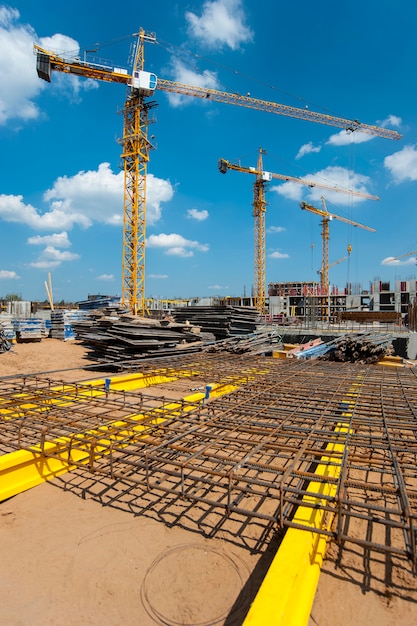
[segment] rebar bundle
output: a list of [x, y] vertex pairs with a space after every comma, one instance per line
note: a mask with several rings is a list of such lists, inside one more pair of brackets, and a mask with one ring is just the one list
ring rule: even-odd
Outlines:
[[358, 334], [347, 334], [327, 344], [328, 348], [320, 358], [331, 361], [360, 363], [373, 364], [377, 363], [380, 359], [393, 353], [393, 348], [390, 336], [372, 335], [369, 333], [360, 333]]

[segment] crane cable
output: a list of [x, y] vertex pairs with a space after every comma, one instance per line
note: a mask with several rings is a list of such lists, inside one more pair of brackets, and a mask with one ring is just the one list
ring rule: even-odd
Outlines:
[[[237, 76], [267, 88], [272, 91], [279, 93], [296, 101], [298, 105], [303, 104], [307, 109], [311, 106], [324, 114], [342, 117], [340, 114], [315, 103], [293, 93], [278, 88], [274, 85], [261, 80], [250, 75], [206, 57], [202, 56], [187, 49], [163, 40], [157, 39], [155, 43], [169, 54], [181, 59], [190, 67], [203, 76], [206, 71], [202, 71], [198, 65], [193, 65], [193, 61], [190, 60], [190, 57], [212, 65], [229, 73], [236, 77]], [[228, 88], [228, 86], [220, 81], [218, 81], [219, 85], [232, 92], [237, 94], [236, 90]]]

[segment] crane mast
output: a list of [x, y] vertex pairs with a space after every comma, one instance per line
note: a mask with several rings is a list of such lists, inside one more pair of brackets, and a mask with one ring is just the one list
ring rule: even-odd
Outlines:
[[[254, 240], [255, 260], [254, 283], [255, 306], [261, 314], [266, 314], [266, 269], [265, 265], [266, 247], [266, 207], [267, 205], [265, 197], [265, 181], [262, 175], [257, 175], [254, 184], [254, 201], [253, 205], [254, 227]], [[260, 149], [257, 162], [257, 168], [258, 172], [262, 172], [263, 168], [262, 157], [263, 151]]]
[[[157, 75], [144, 71], [144, 46], [146, 42], [156, 43], [156, 36], [141, 29], [137, 35], [137, 44], [132, 74], [125, 69], [91, 63], [78, 57], [64, 57], [35, 45], [34, 50], [37, 57], [37, 73], [40, 78], [50, 83], [53, 70], [102, 81], [123, 84], [130, 88], [124, 107], [124, 124], [122, 144], [122, 157], [124, 164], [124, 198], [122, 280], [122, 302], [129, 307], [134, 314], [144, 314], [146, 309], [145, 292], [146, 193], [146, 175], [151, 145], [148, 140], [149, 110], [157, 104], [146, 100], [156, 89], [262, 111], [342, 128], [348, 132], [361, 132], [380, 137], [397, 140], [402, 137], [397, 131], [361, 123], [356, 120], [340, 118], [308, 110], [208, 88], [192, 86], [164, 79], [157, 79]], [[254, 213], [258, 220], [257, 249], [265, 249], [264, 227], [265, 213], [265, 200], [261, 183], [256, 190]], [[255, 282], [264, 284], [265, 277], [264, 266], [259, 256], [259, 278]], [[258, 304], [261, 309], [265, 308], [265, 296], [261, 293]]]
[[[303, 202], [299, 203], [302, 210], [306, 210], [322, 217], [321, 223], [322, 227], [321, 238], [322, 236], [322, 263], [321, 270], [319, 271], [321, 279], [321, 294], [327, 296], [327, 303], [330, 296], [329, 274], [328, 273], [329, 268], [338, 263], [348, 258], [344, 256], [341, 260], [329, 265], [329, 238], [330, 240], [329, 224], [332, 219], [336, 219], [356, 227], [372, 232], [377, 232], [372, 228], [335, 214], [328, 211], [323, 195], [321, 199], [322, 201], [323, 209], [320, 209], [310, 204]], [[348, 253], [350, 256], [351, 248], [350, 243], [348, 246]], [[330, 308], [329, 306], [327, 313], [330, 316]]]
[[[122, 305], [129, 307], [134, 315], [145, 315], [146, 310], [145, 291], [145, 254], [146, 232], [146, 191], [147, 167], [151, 145], [148, 139], [149, 111], [156, 104], [145, 100], [146, 91], [142, 90], [132, 81], [129, 95], [126, 100], [123, 111], [124, 121], [122, 147], [122, 156], [124, 167], [124, 195], [122, 261]], [[148, 35], [141, 29], [138, 36], [133, 71], [133, 77], [140, 76], [144, 69], [144, 41], [155, 41], [154, 36]]]

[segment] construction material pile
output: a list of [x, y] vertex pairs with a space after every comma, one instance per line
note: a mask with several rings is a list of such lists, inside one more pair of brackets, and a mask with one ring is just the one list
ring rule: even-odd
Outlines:
[[210, 306], [180, 307], [173, 310], [172, 314], [175, 320], [183, 323], [187, 321], [192, 324], [200, 327], [203, 332], [211, 332], [215, 337], [217, 341], [232, 336], [249, 334], [254, 332], [259, 322], [259, 313], [254, 307], [236, 307], [228, 305], [221, 305], [219, 306]]
[[23, 319], [13, 319], [13, 325], [16, 335], [17, 342], [39, 342], [46, 335], [45, 322], [39, 318], [27, 318]]
[[319, 357], [323, 360], [342, 362], [349, 362], [373, 364], [378, 362], [381, 358], [393, 354], [393, 348], [390, 336], [373, 335], [370, 333], [347, 334], [327, 344], [328, 348], [325, 353]]
[[[258, 314], [254, 309], [227, 307], [213, 307], [211, 315], [205, 306], [199, 316], [196, 311], [191, 311], [191, 315], [185, 315], [186, 308], [183, 314], [175, 315], [177, 321], [172, 317], [157, 320], [129, 315], [125, 309], [99, 309], [87, 312], [86, 316], [72, 320], [72, 327], [76, 335], [76, 339], [88, 348], [88, 358], [104, 365], [118, 369], [125, 369], [144, 359], [155, 358], [160, 359], [197, 352], [226, 352], [234, 354], [250, 353], [255, 354], [271, 353], [273, 348], [281, 341], [281, 337], [274, 331], [258, 328], [256, 322]], [[196, 325], [196, 320], [203, 321], [202, 325]], [[219, 339], [219, 335], [227, 337]]]
[[227, 352], [233, 354], [244, 354], [249, 353], [254, 355], [271, 353], [273, 349], [276, 349], [282, 346], [282, 340], [277, 331], [264, 330], [260, 329], [248, 335], [237, 336], [222, 340], [206, 346], [201, 349], [205, 352], [214, 353]]
[[104, 309], [89, 312], [84, 319], [74, 320], [72, 325], [77, 339], [90, 350], [88, 357], [93, 360], [111, 365], [120, 362], [128, 362], [144, 355], [149, 356], [158, 356], [171, 352], [179, 346], [214, 339], [213, 335], [206, 335], [197, 328], [188, 323], [180, 324], [168, 319], [162, 320], [156, 320], [134, 316], [123, 312]]
[[74, 323], [85, 320], [88, 315], [88, 311], [78, 310], [56, 310], [51, 312], [51, 325], [50, 336], [57, 339], [66, 340], [74, 339], [76, 336], [74, 329]]

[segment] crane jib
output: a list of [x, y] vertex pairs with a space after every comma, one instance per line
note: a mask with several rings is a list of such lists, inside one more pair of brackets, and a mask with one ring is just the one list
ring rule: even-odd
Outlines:
[[341, 128], [349, 132], [360, 132], [394, 140], [398, 140], [402, 137], [399, 133], [393, 130], [362, 123], [356, 120], [351, 120], [317, 112], [259, 99], [234, 93], [220, 91], [213, 89], [193, 86], [159, 78], [157, 89], [180, 94], [244, 107], [296, 118]]
[[[155, 74], [142, 71], [146, 85], [143, 90], [143, 96], [151, 96], [156, 89], [199, 98], [272, 113], [336, 127], [343, 129], [347, 132], [359, 132], [394, 140], [399, 140], [402, 136], [394, 130], [361, 123], [360, 121], [336, 117], [326, 114], [259, 99], [234, 93], [220, 91], [215, 89], [193, 86], [159, 78]], [[67, 60], [35, 47], [37, 55], [37, 70], [38, 76], [50, 83], [52, 70], [76, 74], [89, 78], [110, 82], [122, 83], [134, 86], [138, 77], [132, 77], [124, 70], [95, 65], [76, 59]]]

